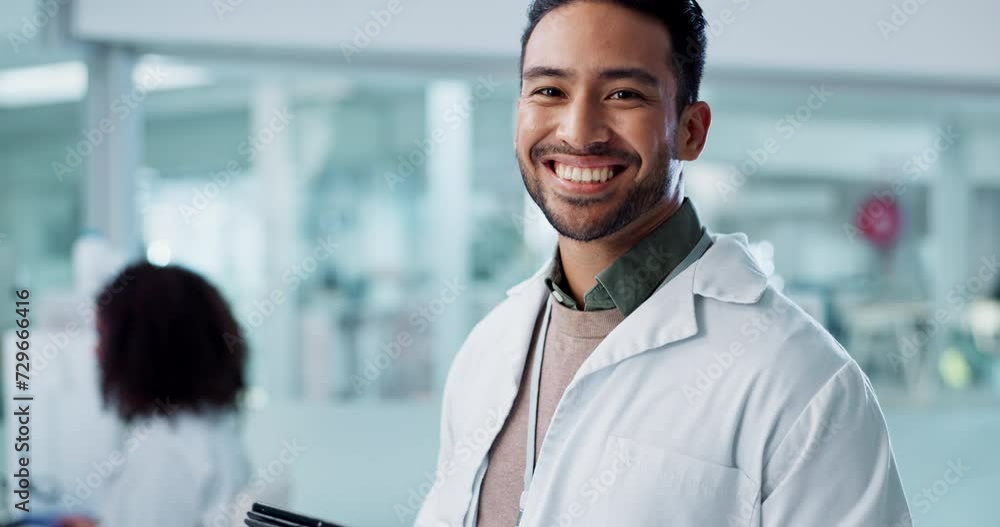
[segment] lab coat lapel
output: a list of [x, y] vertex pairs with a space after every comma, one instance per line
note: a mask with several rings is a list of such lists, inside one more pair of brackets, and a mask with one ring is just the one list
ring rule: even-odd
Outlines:
[[[484, 417], [491, 411], [499, 411], [498, 422], [502, 424], [507, 420], [519, 387], [535, 326], [547, 295], [547, 289], [544, 283], [545, 274], [552, 264], [551, 259], [530, 278], [507, 290], [508, 299], [497, 307], [497, 311], [487, 316], [496, 321], [488, 329], [473, 345], [486, 347], [489, 351], [480, 362], [479, 366], [496, 372], [498, 385], [503, 385], [505, 389], [484, 389], [482, 393], [489, 394], [479, 410]], [[482, 463], [501, 429], [483, 424], [483, 428], [490, 434], [474, 447], [474, 456]]]
[[653, 295], [622, 321], [601, 343], [579, 369], [576, 376], [567, 391], [580, 379], [587, 375], [627, 359], [643, 352], [685, 339], [697, 333], [698, 328], [692, 291], [695, 263], [654, 292]]
[[554, 259], [550, 258], [533, 276], [507, 290], [508, 302], [500, 308], [506, 311], [497, 318], [504, 321], [505, 326], [496, 328], [496, 332], [492, 339], [496, 346], [498, 355], [509, 358], [509, 381], [515, 388], [519, 386], [529, 348], [536, 324], [548, 297], [548, 290], [543, 280], [551, 270]]
[[756, 302], [766, 289], [767, 277], [749, 251], [746, 236], [742, 234], [717, 234], [713, 236], [713, 244], [701, 258], [660, 288], [613, 330], [581, 367], [567, 391], [585, 376], [644, 352], [682, 341], [698, 333], [699, 327], [695, 309], [695, 296], [704, 296], [727, 302], [747, 304]]

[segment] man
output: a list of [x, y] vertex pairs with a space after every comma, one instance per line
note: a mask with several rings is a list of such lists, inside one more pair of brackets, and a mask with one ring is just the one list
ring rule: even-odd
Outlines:
[[697, 100], [706, 44], [704, 15], [695, 0], [535, 0], [522, 42], [521, 86], [515, 147], [526, 189], [561, 236], [553, 258], [536, 275], [508, 291], [508, 297], [474, 328], [454, 361], [445, 389], [436, 481], [417, 518], [417, 525], [542, 526], [884, 526], [909, 525], [909, 515], [880, 407], [864, 374], [832, 337], [790, 301], [772, 288], [748, 251], [744, 235], [709, 235], [683, 192], [682, 164], [699, 158], [712, 120], [708, 104]]

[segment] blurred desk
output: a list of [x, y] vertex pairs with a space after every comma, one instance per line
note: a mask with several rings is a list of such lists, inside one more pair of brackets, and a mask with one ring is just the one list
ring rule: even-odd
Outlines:
[[865, 371], [882, 375], [889, 371], [910, 391], [923, 387], [922, 383], [926, 381], [931, 367], [929, 352], [933, 335], [919, 339], [930, 318], [930, 305], [925, 302], [889, 302], [885, 303], [856, 304], [842, 308], [842, 315], [846, 325], [848, 337], [848, 350]]

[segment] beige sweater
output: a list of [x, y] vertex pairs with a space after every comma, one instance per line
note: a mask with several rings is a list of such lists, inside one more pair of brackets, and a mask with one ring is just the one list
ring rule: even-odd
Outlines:
[[[539, 391], [536, 449], [536, 462], [548, 426], [558, 403], [577, 370], [598, 345], [625, 317], [617, 308], [597, 311], [577, 311], [554, 301], [548, 328]], [[523, 487], [526, 452], [530, 374], [537, 334], [541, 324], [536, 324], [535, 335], [530, 348], [520, 386], [510, 414], [491, 448], [488, 468], [481, 487], [478, 515], [478, 527], [514, 527], [519, 508], [519, 500]]]

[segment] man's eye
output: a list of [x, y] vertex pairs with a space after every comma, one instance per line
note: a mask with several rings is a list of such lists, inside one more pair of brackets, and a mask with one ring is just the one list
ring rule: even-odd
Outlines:
[[547, 97], [557, 97], [562, 94], [559, 90], [555, 88], [548, 87], [544, 88], [540, 88], [533, 93]]
[[610, 98], [616, 100], [621, 100], [640, 99], [643, 97], [639, 93], [629, 90], [619, 90], [611, 94]]

